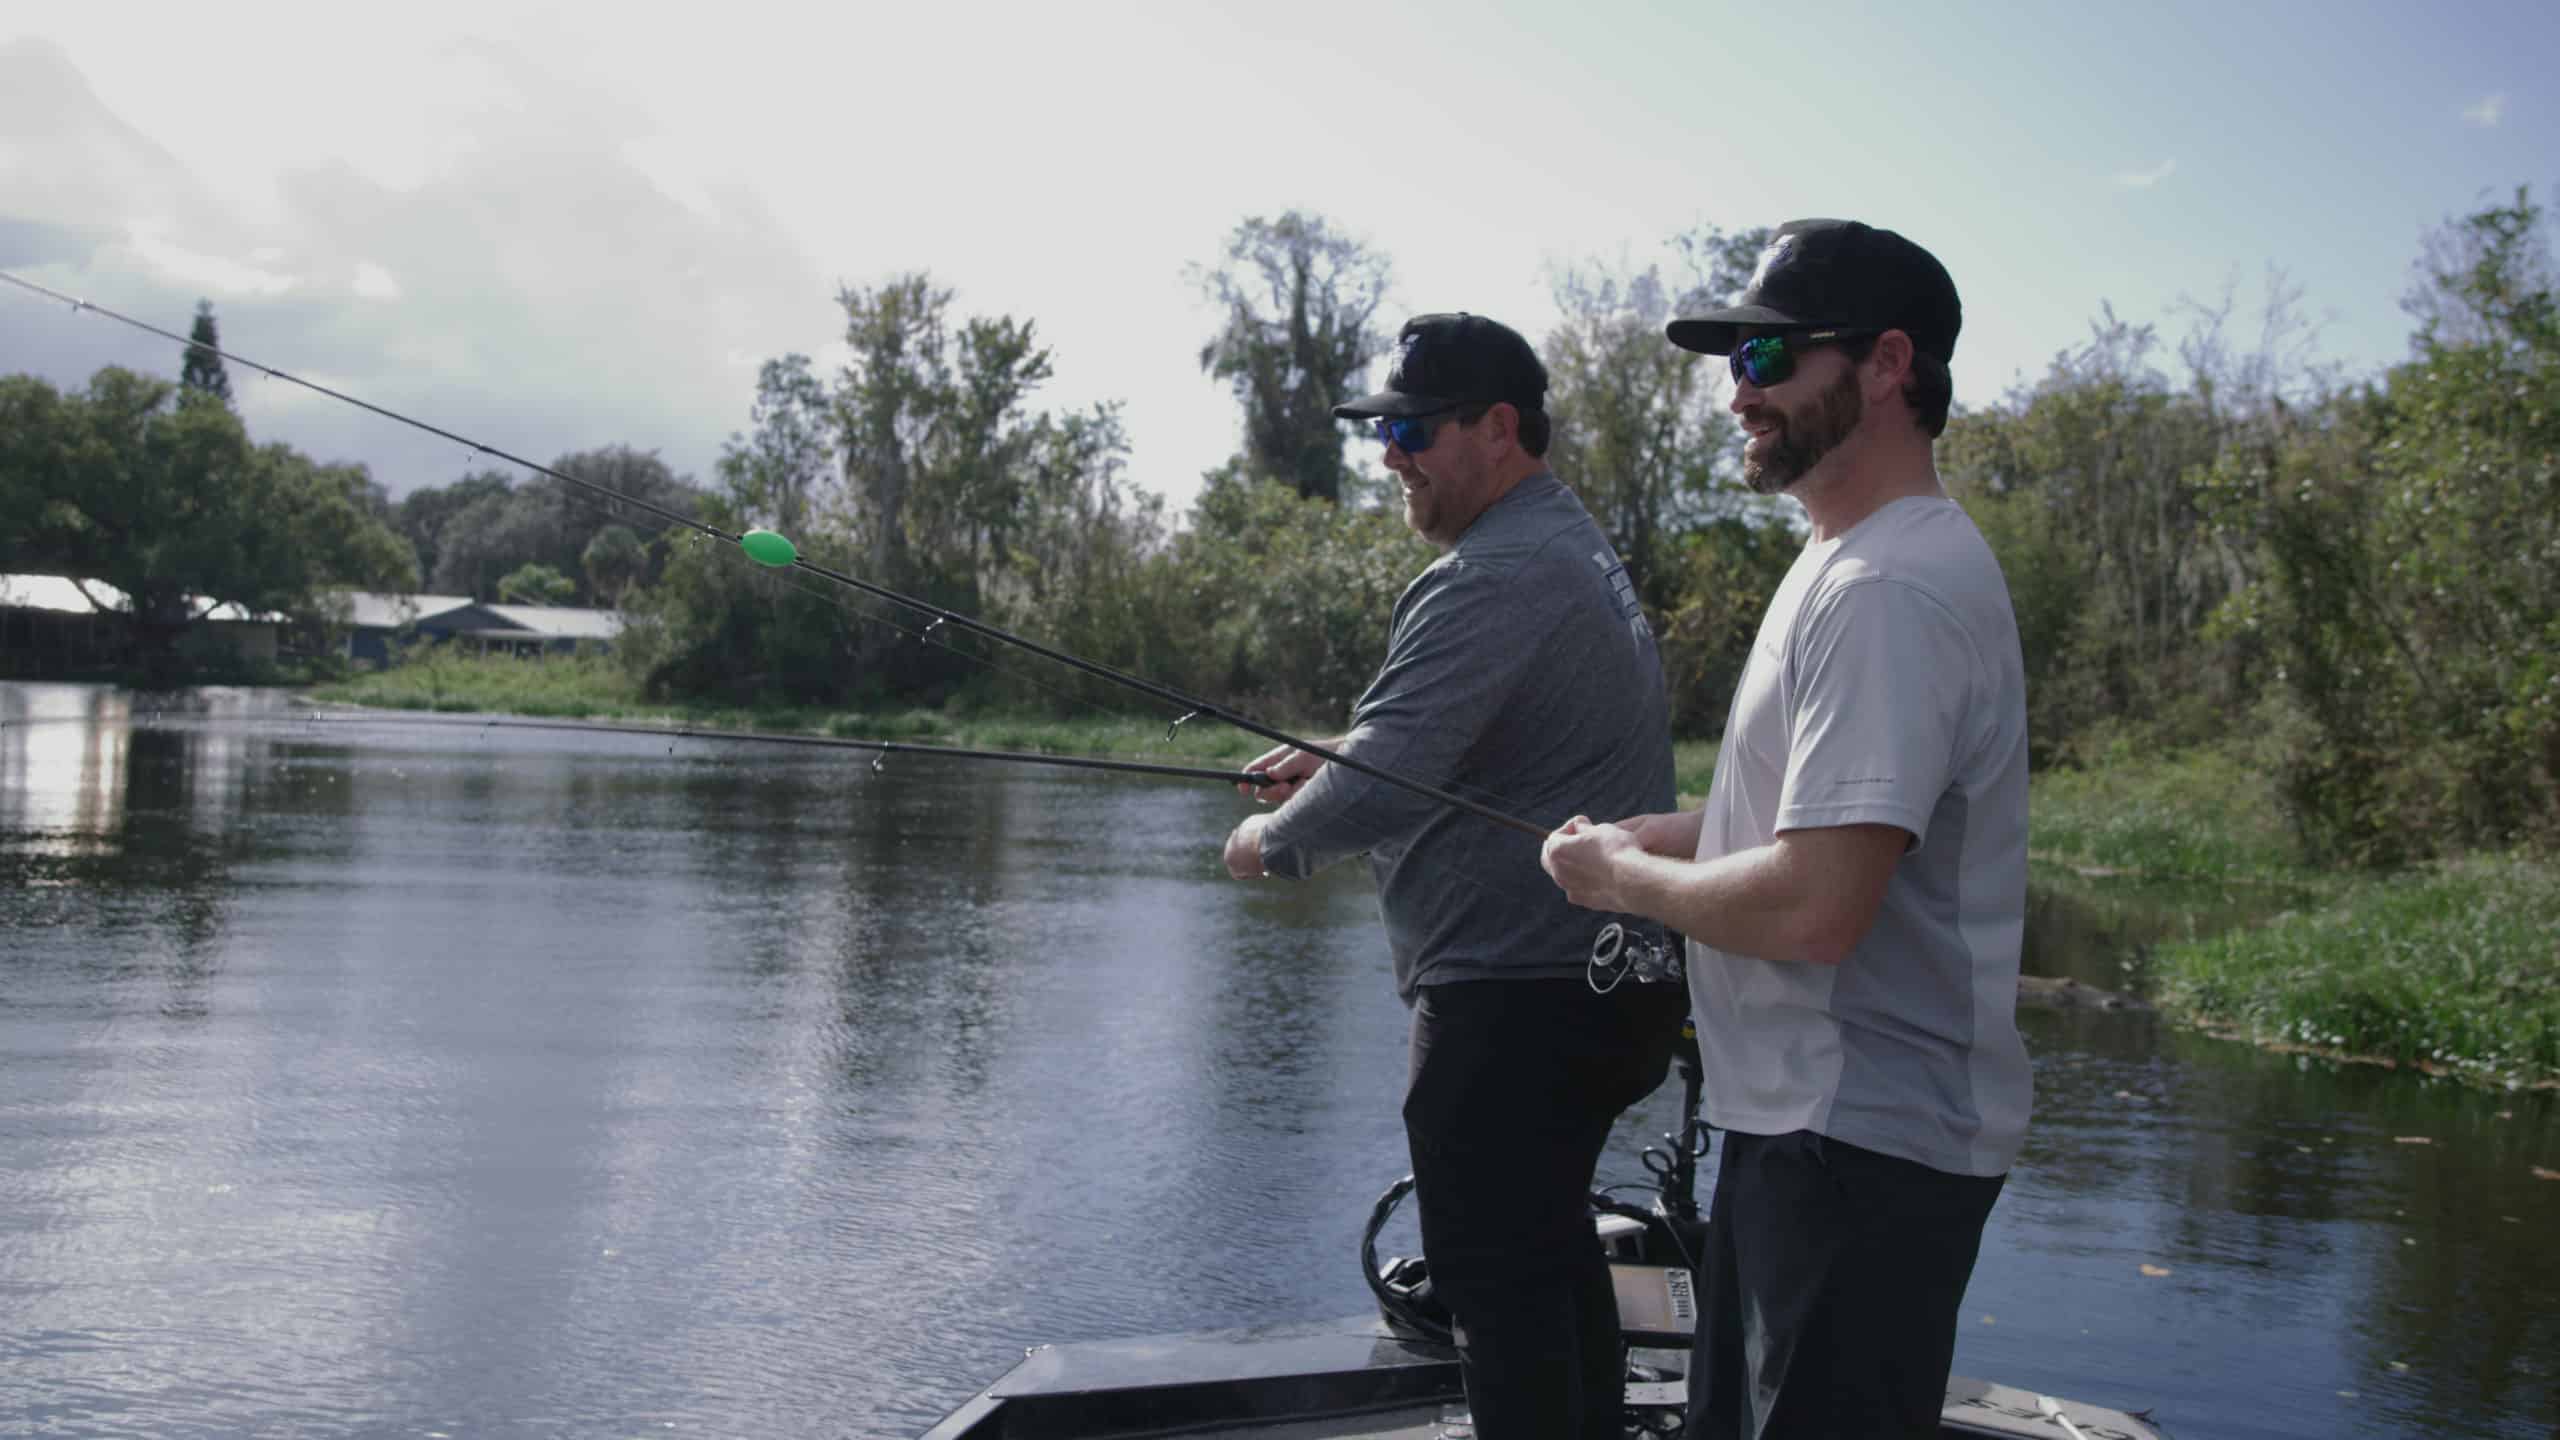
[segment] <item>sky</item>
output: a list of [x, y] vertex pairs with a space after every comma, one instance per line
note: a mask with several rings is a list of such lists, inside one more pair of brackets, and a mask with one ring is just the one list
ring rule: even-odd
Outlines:
[[[841, 355], [837, 292], [924, 269], [964, 313], [1030, 318], [1054, 354], [1046, 408], [1121, 402], [1132, 445], [1127, 477], [1182, 510], [1241, 438], [1236, 404], [1197, 362], [1219, 319], [1195, 278], [1243, 218], [1311, 210], [1391, 261], [1387, 317], [1459, 308], [1497, 316], [1537, 341], [1558, 321], [1553, 283], [1568, 267], [1668, 265], [1674, 236], [1834, 214], [1899, 229], [1947, 263], [1966, 305], [1954, 370], [1960, 405], [1995, 405], [2086, 338], [2101, 309], [2160, 329], [2168, 362], [2198, 303], [2233, 298], [2245, 340], [2277, 266], [2316, 329], [2313, 356], [2349, 375], [2373, 374], [2408, 353], [2402, 297], [2427, 231], [2528, 184], [2546, 202], [2560, 179], [2559, 5], [2513, 4], [1858, 5], [1461, 3], [632, 5], [47, 5], [0, 2], [0, 269], [181, 332], [210, 298], [226, 348], [532, 459], [629, 444], [707, 482], [725, 439], [746, 427], [759, 363], [789, 352]], [[337, 402], [235, 369], [232, 382], [253, 436], [367, 466], [397, 496], [487, 462]], [[0, 369], [76, 387], [106, 363], [176, 375], [177, 347], [0, 285]]]

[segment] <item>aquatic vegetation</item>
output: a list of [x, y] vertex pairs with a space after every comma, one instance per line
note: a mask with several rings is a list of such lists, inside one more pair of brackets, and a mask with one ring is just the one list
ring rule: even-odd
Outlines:
[[2560, 1083], [2560, 878], [2560, 869], [2520, 854], [2475, 857], [2343, 883], [2323, 905], [2219, 936], [2165, 945], [2158, 956], [2162, 998], [2174, 1011], [2209, 1027], [2230, 1029], [2265, 1043], [2393, 1062], [2495, 1083]]

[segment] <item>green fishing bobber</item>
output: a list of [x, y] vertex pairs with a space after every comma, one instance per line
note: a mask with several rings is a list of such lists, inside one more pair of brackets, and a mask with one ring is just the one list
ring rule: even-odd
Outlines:
[[784, 567], [793, 563], [797, 555], [794, 543], [779, 533], [766, 529], [753, 529], [739, 537], [739, 544], [748, 557], [760, 564], [772, 567]]

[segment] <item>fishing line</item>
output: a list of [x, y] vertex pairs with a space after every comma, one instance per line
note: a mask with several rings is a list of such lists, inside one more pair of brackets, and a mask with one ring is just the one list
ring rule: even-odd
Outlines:
[[[60, 292], [2, 270], [0, 281], [159, 337], [288, 382], [447, 441], [549, 477], [611, 503], [628, 506], [708, 538], [735, 545], [758, 565], [777, 570], [796, 569], [934, 618], [917, 637], [923, 642], [946, 623], [1026, 651], [1061, 665], [1184, 709], [1167, 734], [1194, 717], [1205, 716], [1542, 842], [1553, 826], [1542, 826], [1438, 786], [1406, 777], [1261, 723], [1218, 704], [1056, 648], [804, 558], [790, 539], [768, 529], [734, 534], [608, 486], [587, 481], [435, 425]], [[1587, 979], [1601, 993], [1599, 967], [1605, 959], [1621, 963], [1642, 959], [1659, 966], [1669, 964], [1670, 946], [1625, 935], [1622, 925], [1610, 923], [1595, 942]], [[1332, 820], [1377, 842], [1394, 840], [1379, 827], [1337, 810]], [[1430, 867], [1483, 892], [1496, 889], [1453, 866], [1436, 861]], [[1269, 776], [1254, 772], [1239, 778], [1258, 787], [1269, 783]], [[990, 751], [979, 758], [1025, 759]], [[1123, 768], [1086, 761], [1083, 768]], [[1398, 859], [1412, 856], [1408, 843]], [[888, 741], [872, 747], [885, 754]]]
[[[932, 643], [937, 621], [920, 629], [874, 612], [848, 598], [816, 587], [785, 570], [761, 569], [749, 572], [749, 583], [782, 586], [856, 617], [890, 628], [921, 643]], [[1053, 696], [1109, 720], [1127, 720], [1127, 712], [1114, 710], [1098, 701], [1068, 692], [987, 656], [974, 654], [944, 641], [940, 647], [955, 656], [1030, 684]], [[1369, 851], [1409, 838], [1408, 832], [1389, 829], [1348, 809], [1332, 814], [1325, 823], [1343, 827], [1369, 842]], [[1506, 893], [1518, 881], [1485, 881], [1457, 866], [1433, 857], [1423, 864], [1484, 894]], [[1139, 773], [1171, 773], [1195, 778], [1235, 780], [1261, 788], [1275, 782], [1261, 771], [1224, 772], [1177, 768]], [[1486, 788], [1451, 784], [1452, 791], [1480, 794], [1488, 805], [1508, 805], [1501, 795]], [[721, 729], [693, 728], [687, 738], [764, 738]], [[1170, 745], [1180, 724], [1194, 716], [1186, 714], [1169, 725], [1164, 741]], [[960, 754], [950, 746], [915, 746], [919, 750], [940, 754]], [[577, 502], [603, 508], [607, 503], [573, 495]], [[1595, 941], [1595, 956], [1602, 948], [1617, 949], [1605, 938]], [[668, 532], [664, 526], [650, 532], [654, 537]]]
[[[938, 756], [1259, 785], [1270, 783], [1261, 772], [1190, 767], [1103, 757], [1075, 756], [684, 726], [643, 725], [620, 722], [418, 713], [357, 707], [345, 713], [315, 708], [293, 713], [221, 713], [183, 705], [173, 709], [158, 706], [119, 718], [133, 727], [179, 729], [184, 721], [212, 726], [241, 724], [274, 741], [320, 738], [319, 731], [391, 727], [484, 731], [495, 729], [620, 734], [684, 741], [730, 742], [822, 748]], [[0, 716], [0, 741], [38, 727], [94, 723], [99, 717], [83, 714]], [[1423, 863], [1435, 871], [1485, 894], [1508, 893], [1517, 881], [1489, 882], [1434, 856]], [[1347, 816], [1338, 822], [1381, 841], [1395, 840], [1396, 834]]]
[[668, 523], [738, 547], [758, 563], [776, 569], [793, 568], [930, 616], [940, 623], [953, 625], [1229, 725], [1522, 834], [1543, 838], [1551, 830], [1437, 786], [1402, 776], [1258, 722], [1218, 704], [1016, 634], [1002, 628], [806, 559], [787, 538], [765, 529], [736, 535], [627, 493], [577, 477], [338, 390], [212, 346], [1, 270], [0, 279], [33, 293], [136, 329], [288, 382], [412, 428], [650, 514]]
[[[865, 622], [890, 629], [921, 644], [933, 643], [938, 620], [920, 628], [867, 608], [842, 595], [815, 586], [785, 571], [760, 567], [748, 573], [751, 583], [788, 589]], [[1110, 719], [1127, 720], [1128, 716], [1086, 696], [1074, 694], [1021, 669], [1001, 663], [991, 656], [971, 653], [945, 641], [938, 647], [946, 652], [1035, 689], [1059, 701]], [[562, 491], [561, 498], [623, 520], [632, 519], [618, 512], [616, 499], [601, 500], [573, 491]], [[635, 522], [635, 530], [646, 542], [665, 538], [676, 526], [662, 522], [652, 526]], [[713, 538], [698, 526], [688, 526], [697, 532], [691, 537], [699, 544]]]
[[1059, 755], [904, 742], [595, 721], [370, 713], [343, 716], [316, 710], [304, 715], [268, 717], [226, 717], [314, 731], [331, 727], [387, 725], [480, 730], [500, 729], [619, 735], [851, 750], [889, 754], [915, 754], [1043, 766], [1110, 771], [1247, 784], [1268, 783], [1259, 773], [1099, 757]]
[[[568, 474], [385, 407], [60, 292], [1, 270], [0, 280], [136, 329], [288, 382], [466, 448], [472, 455], [487, 455], [552, 478], [611, 505], [623, 504], [659, 518], [666, 525], [739, 547], [750, 558], [778, 575], [795, 568], [841, 586], [933, 617], [934, 623], [912, 633], [922, 642], [947, 623], [1184, 709], [1173, 728], [1203, 715], [1542, 842], [1551, 829], [1442, 787], [1415, 780], [1261, 723], [1218, 704], [1062, 650], [801, 557], [792, 541], [768, 529], [734, 534], [639, 497]], [[1378, 846], [1406, 838], [1339, 809], [1329, 819]], [[1531, 877], [1491, 884], [1436, 860], [1429, 867], [1483, 892], [1505, 890]], [[1252, 771], [1242, 778], [1258, 786], [1269, 780]], [[952, 653], [1003, 668], [953, 648]], [[1412, 857], [1409, 844], [1400, 849], [1399, 859]], [[1605, 930], [1594, 951], [1610, 944]]]
[[[0, 279], [72, 306], [75, 312], [87, 311], [259, 372], [269, 378], [281, 379], [466, 447], [466, 463], [486, 458], [504, 461], [578, 488], [561, 492], [563, 498], [581, 501], [618, 520], [629, 519], [622, 507], [631, 507], [658, 518], [659, 523], [647, 532], [650, 539], [661, 538], [677, 528], [692, 531], [697, 538], [743, 545], [743, 538], [614, 488], [584, 480], [215, 346], [202, 344], [140, 320], [0, 270]], [[932, 624], [920, 629], [848, 602], [844, 597], [802, 583], [782, 571], [767, 571], [763, 577], [867, 621], [884, 626], [926, 644], [948, 615], [940, 611]], [[944, 641], [944, 650], [1028, 685], [1054, 697], [1109, 717], [1116, 713], [1088, 697], [1077, 696], [993, 658], [961, 650]], [[919, 609], [933, 608], [886, 590], [875, 591], [887, 599]], [[802, 566], [814, 573], [828, 574], [817, 566]]]
[[[760, 567], [747, 573], [750, 584], [779, 585], [863, 620], [883, 626], [922, 643], [933, 643], [938, 620], [920, 628], [872, 611], [851, 598], [815, 586], [788, 571]], [[940, 648], [962, 659], [1026, 683], [1066, 703], [1108, 720], [1126, 721], [1129, 713], [1046, 683], [1024, 671], [943, 641]], [[1382, 826], [1352, 810], [1340, 810], [1325, 822], [1343, 827], [1369, 842], [1369, 851], [1409, 838], [1409, 832]], [[1487, 881], [1435, 857], [1422, 863], [1435, 871], [1485, 894], [1506, 893], [1517, 881]], [[1488, 806], [1507, 807], [1512, 803], [1490, 788], [1449, 782], [1451, 791], [1479, 796]], [[1232, 778], [1261, 787], [1273, 783], [1261, 771], [1202, 772], [1198, 778]], [[602, 510], [611, 504], [566, 491], [564, 497]], [[1168, 726], [1164, 743], [1173, 744], [1178, 727], [1195, 714], [1187, 713]], [[735, 732], [696, 729], [693, 738], [714, 738]], [[661, 525], [647, 531], [653, 538], [665, 535], [671, 527]], [[1595, 954], [1603, 947], [1614, 949], [1605, 938], [1595, 942]], [[947, 747], [932, 747], [936, 753], [949, 753]]]

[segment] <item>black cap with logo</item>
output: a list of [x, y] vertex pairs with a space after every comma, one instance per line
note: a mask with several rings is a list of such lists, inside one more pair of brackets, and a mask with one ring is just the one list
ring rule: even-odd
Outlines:
[[1737, 305], [1672, 320], [1665, 329], [1669, 340], [1682, 348], [1714, 355], [1731, 354], [1744, 327], [1906, 332], [1918, 351], [1950, 362], [1962, 319], [1957, 291], [1947, 271], [1929, 252], [1896, 233], [1853, 221], [1807, 218], [1782, 225], [1762, 253], [1757, 269]]
[[1336, 418], [1404, 417], [1430, 414], [1464, 406], [1505, 402], [1524, 412], [1541, 410], [1548, 385], [1547, 372], [1526, 340], [1513, 330], [1486, 317], [1458, 312], [1421, 315], [1409, 320], [1401, 329], [1383, 390], [1332, 407]]

